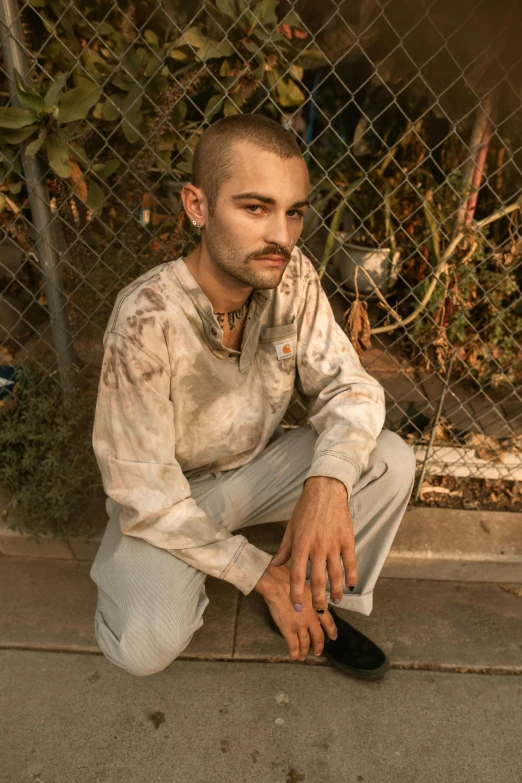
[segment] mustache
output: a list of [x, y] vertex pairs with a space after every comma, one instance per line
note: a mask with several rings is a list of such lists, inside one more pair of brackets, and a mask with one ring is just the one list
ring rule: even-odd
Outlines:
[[277, 245], [275, 248], [266, 247], [260, 252], [251, 257], [255, 259], [262, 258], [268, 255], [276, 255], [280, 256], [286, 260], [289, 261], [291, 257], [291, 253], [284, 248], [280, 248], [279, 249]]

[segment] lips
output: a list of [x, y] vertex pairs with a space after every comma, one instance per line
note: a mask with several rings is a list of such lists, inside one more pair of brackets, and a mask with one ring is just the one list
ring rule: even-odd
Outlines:
[[280, 256], [272, 255], [266, 255], [268, 256], [264, 256], [257, 260], [268, 260], [281, 263], [286, 261], [286, 259]]

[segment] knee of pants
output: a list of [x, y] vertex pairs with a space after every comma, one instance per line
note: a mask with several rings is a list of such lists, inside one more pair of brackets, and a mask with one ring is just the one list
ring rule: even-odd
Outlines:
[[183, 651], [189, 644], [196, 629], [188, 635], [166, 623], [159, 634], [153, 634], [149, 628], [124, 629], [120, 639], [108, 626], [102, 613], [97, 609], [95, 617], [95, 634], [100, 648], [109, 661], [135, 676], [145, 676], [159, 673], [169, 666]]
[[387, 468], [386, 475], [388, 480], [392, 482], [398, 493], [406, 493], [411, 492], [415, 477], [416, 467], [416, 458], [413, 449], [396, 433], [384, 429], [377, 440], [379, 457], [386, 463]]

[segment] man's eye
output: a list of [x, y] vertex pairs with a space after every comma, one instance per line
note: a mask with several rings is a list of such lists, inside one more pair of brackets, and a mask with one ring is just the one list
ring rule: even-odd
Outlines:
[[[249, 205], [245, 208], [248, 210], [251, 210], [262, 209], [264, 208], [259, 205]], [[254, 214], [258, 214], [256, 213], [251, 213]]]
[[293, 209], [295, 210], [289, 210], [288, 214], [291, 212], [295, 213], [296, 218], [298, 219], [303, 217], [304, 215], [304, 213], [302, 211]]

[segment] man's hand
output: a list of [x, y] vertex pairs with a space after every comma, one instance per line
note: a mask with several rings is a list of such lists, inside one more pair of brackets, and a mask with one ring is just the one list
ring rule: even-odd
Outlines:
[[349, 509], [346, 488], [342, 482], [328, 477], [311, 477], [305, 482], [302, 494], [288, 524], [279, 550], [272, 560], [271, 565], [281, 566], [292, 556], [290, 600], [296, 611], [301, 611], [305, 594], [307, 563], [311, 562], [310, 582], [314, 609], [326, 609], [326, 571], [329, 579], [331, 600], [342, 599], [343, 593], [341, 558], [345, 569], [346, 586], [352, 591], [357, 581], [357, 570], [352, 517]]
[[256, 585], [254, 590], [263, 596], [274, 620], [280, 629], [287, 642], [290, 658], [294, 660], [304, 660], [311, 644], [316, 657], [322, 653], [324, 645], [324, 637], [323, 628], [330, 639], [335, 639], [337, 635], [337, 629], [333, 618], [329, 611], [321, 615], [317, 614], [312, 606], [310, 586], [306, 583], [303, 592], [303, 610], [297, 614], [290, 603], [290, 569], [285, 565], [278, 567], [269, 565]]

